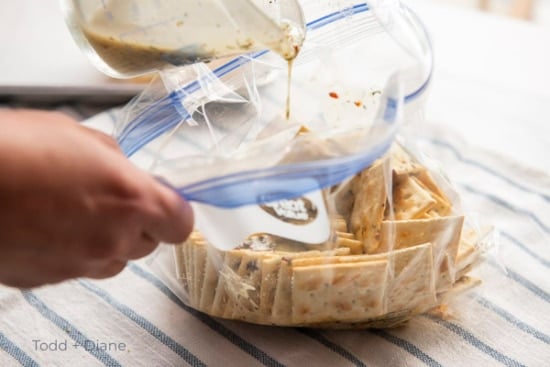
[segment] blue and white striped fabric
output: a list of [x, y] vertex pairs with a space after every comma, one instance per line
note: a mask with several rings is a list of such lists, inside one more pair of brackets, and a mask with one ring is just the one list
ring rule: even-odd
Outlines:
[[[457, 135], [428, 125], [421, 141], [422, 150], [439, 161], [461, 194], [465, 211], [497, 226], [500, 234], [499, 247], [475, 273], [484, 280], [483, 285], [450, 305], [449, 314], [445, 319], [420, 315], [403, 328], [371, 331], [330, 331], [258, 326], [210, 318], [186, 306], [140, 261], [131, 264], [117, 277], [101, 281], [79, 280], [29, 291], [0, 287], [0, 366], [288, 366], [549, 366], [550, 359], [550, 176], [536, 167], [521, 166], [487, 152], [469, 149], [457, 140]], [[88, 120], [87, 124], [107, 131], [111, 128], [113, 112], [108, 112]]]

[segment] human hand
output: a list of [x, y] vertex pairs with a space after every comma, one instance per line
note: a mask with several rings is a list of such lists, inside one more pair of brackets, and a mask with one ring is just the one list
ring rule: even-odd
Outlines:
[[160, 241], [171, 243], [181, 242], [188, 236], [194, 224], [191, 207], [172, 190], [131, 164], [121, 152], [113, 139], [103, 133], [81, 126], [72, 119], [60, 113], [29, 110], [0, 110], [0, 282], [12, 286], [27, 288], [77, 277], [103, 278], [115, 275], [122, 270], [128, 260], [140, 258], [152, 252]]

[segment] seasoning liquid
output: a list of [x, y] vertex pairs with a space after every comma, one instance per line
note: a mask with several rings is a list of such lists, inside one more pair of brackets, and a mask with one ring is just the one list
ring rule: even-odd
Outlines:
[[286, 100], [285, 117], [287, 121], [290, 119], [291, 107], [291, 87], [292, 75], [293, 63], [294, 59], [288, 59], [287, 62], [287, 95]]

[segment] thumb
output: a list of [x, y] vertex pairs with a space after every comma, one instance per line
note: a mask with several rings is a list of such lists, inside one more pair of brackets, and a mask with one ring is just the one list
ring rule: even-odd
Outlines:
[[151, 178], [154, 186], [154, 194], [158, 209], [158, 214], [152, 218], [149, 225], [146, 230], [148, 235], [152, 238], [160, 242], [175, 243], [183, 242], [189, 235], [193, 229], [194, 223], [194, 217], [191, 205], [174, 190], [167, 185]]

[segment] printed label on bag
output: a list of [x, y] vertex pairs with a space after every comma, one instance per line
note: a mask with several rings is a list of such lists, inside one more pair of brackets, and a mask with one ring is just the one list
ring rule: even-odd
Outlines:
[[257, 250], [268, 250], [272, 244], [269, 238], [280, 238], [304, 243], [310, 245], [322, 244], [328, 240], [330, 235], [330, 225], [322, 193], [320, 190], [294, 199], [289, 199], [258, 205], [250, 205], [232, 209], [221, 208], [202, 203], [193, 203], [196, 227], [211, 244], [220, 250], [228, 250], [240, 247], [245, 247]]
[[317, 218], [318, 214], [317, 206], [312, 201], [305, 197], [294, 199], [289, 199], [271, 203], [260, 205], [262, 209], [279, 220], [296, 225], [304, 225], [312, 222]]

